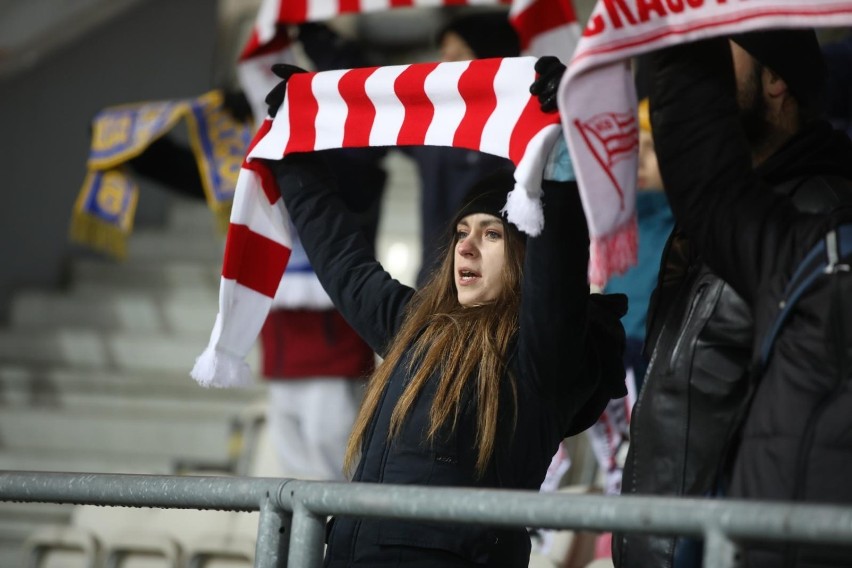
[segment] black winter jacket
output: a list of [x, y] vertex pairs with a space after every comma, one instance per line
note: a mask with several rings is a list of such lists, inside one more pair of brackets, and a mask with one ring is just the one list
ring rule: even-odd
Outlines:
[[[709, 118], [705, 108], [718, 108], [717, 96], [727, 103], [732, 99], [700, 82], [708, 79], [672, 62], [667, 74], [658, 69], [653, 119], [658, 158], [679, 227], [669, 242], [649, 320], [648, 350], [653, 356], [631, 422], [631, 444], [624, 473], [623, 493], [703, 496], [723, 491], [730, 476], [727, 459], [733, 445], [749, 390], [749, 374], [754, 338], [765, 332], [766, 320], [779, 298], [765, 294], [768, 280], [782, 281], [784, 272], [794, 265], [799, 249], [813, 242], [813, 235], [794, 242], [766, 228], [781, 207], [792, 217], [796, 211], [826, 212], [852, 200], [852, 150], [848, 139], [822, 122], [807, 127], [754, 171], [733, 108], [733, 116]], [[686, 551], [675, 538], [623, 534], [613, 540], [613, 551], [618, 567], [676, 566], [675, 558]], [[788, 400], [781, 416], [806, 415], [810, 403], [801, 398]], [[793, 498], [767, 488], [759, 493], [768, 498]], [[810, 354], [799, 363], [813, 362], [817, 355]], [[776, 417], [775, 434], [784, 431]], [[754, 412], [760, 413], [761, 403], [756, 398]], [[687, 195], [691, 204], [702, 204], [686, 210]], [[687, 98], [688, 104], [671, 100], [677, 97]], [[753, 328], [752, 313], [759, 319]], [[716, 54], [723, 62], [729, 56]]]
[[[575, 184], [546, 183], [544, 196], [545, 228], [540, 236], [527, 239], [519, 331], [507, 363], [517, 380], [517, 424], [512, 432], [509, 406], [501, 406], [499, 444], [483, 478], [475, 476], [475, 400], [470, 397], [454, 431], [444, 433], [428, 446], [423, 438], [437, 380], [430, 381], [416, 402], [399, 435], [387, 442], [390, 415], [408, 379], [407, 360], [396, 367], [369, 429], [353, 481], [381, 483], [526, 489], [537, 490], [561, 439], [589, 427], [600, 414], [607, 400], [625, 394], [620, 354], [623, 347], [623, 330], [618, 320], [626, 307], [623, 295], [612, 302], [589, 300], [586, 272], [588, 244], [587, 230]], [[282, 194], [316, 273], [343, 316], [380, 355], [384, 355], [404, 317], [405, 308], [415, 291], [392, 279], [376, 261], [328, 186], [330, 180], [314, 167], [301, 165], [291, 157], [273, 164]], [[329, 532], [325, 566], [527, 566], [530, 546], [526, 531], [465, 525], [361, 519], [335, 518]], [[505, 390], [500, 400], [509, 398]]]

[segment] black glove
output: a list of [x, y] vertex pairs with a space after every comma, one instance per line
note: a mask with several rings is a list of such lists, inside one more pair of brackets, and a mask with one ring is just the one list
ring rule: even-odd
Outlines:
[[537, 60], [534, 69], [540, 75], [530, 87], [530, 93], [536, 96], [539, 101], [542, 112], [553, 112], [557, 110], [557, 92], [562, 76], [567, 68], [556, 56], [543, 56]]
[[272, 72], [277, 76], [282, 79], [266, 96], [265, 101], [268, 106], [268, 115], [274, 118], [284, 99], [286, 91], [286, 86], [289, 79], [293, 74], [306, 72], [304, 69], [290, 64], [276, 64], [271, 67]]

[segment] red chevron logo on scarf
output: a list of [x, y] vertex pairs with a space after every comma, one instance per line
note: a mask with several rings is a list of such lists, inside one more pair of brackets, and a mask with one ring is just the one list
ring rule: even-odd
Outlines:
[[584, 122], [577, 120], [575, 124], [592, 154], [610, 179], [620, 199], [620, 209], [624, 210], [624, 191], [613, 171], [613, 166], [621, 160], [629, 159], [638, 148], [638, 133], [635, 115], [630, 114], [609, 112], [598, 114]]

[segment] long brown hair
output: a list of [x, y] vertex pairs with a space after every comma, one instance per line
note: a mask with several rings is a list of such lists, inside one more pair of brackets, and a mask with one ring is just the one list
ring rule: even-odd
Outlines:
[[344, 463], [345, 472], [350, 473], [359, 455], [368, 427], [394, 369], [399, 365], [408, 348], [412, 348], [408, 371], [414, 374], [394, 407], [389, 433], [389, 439], [398, 434], [406, 417], [418, 395], [431, 376], [437, 373], [439, 382], [430, 413], [430, 425], [426, 439], [431, 440], [448, 420], [455, 429], [461, 406], [461, 399], [466, 385], [473, 381], [473, 393], [477, 400], [476, 470], [478, 475], [483, 475], [494, 449], [500, 403], [500, 380], [506, 374], [509, 378], [513, 409], [516, 402], [515, 378], [506, 372], [505, 361], [510, 342], [517, 331], [524, 250], [524, 241], [518, 232], [504, 221], [504, 253], [506, 257], [503, 274], [503, 284], [497, 299], [489, 304], [464, 308], [458, 302], [454, 274], [455, 235], [451, 240], [440, 266], [408, 303], [404, 323], [389, 347], [386, 357], [370, 378], [362, 404], [347, 445]]

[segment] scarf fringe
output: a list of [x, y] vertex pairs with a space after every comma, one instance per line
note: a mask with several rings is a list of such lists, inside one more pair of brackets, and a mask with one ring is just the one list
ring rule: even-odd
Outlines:
[[200, 386], [207, 387], [223, 388], [246, 387], [253, 383], [253, 375], [249, 366], [244, 360], [237, 356], [208, 347], [196, 360], [194, 367], [190, 373], [191, 377], [197, 381]]
[[226, 352], [216, 348], [222, 329], [222, 319], [221, 314], [217, 316], [208, 346], [197, 359], [189, 375], [202, 387], [229, 388], [250, 386], [253, 382], [254, 377], [248, 363], [241, 356]]
[[635, 214], [626, 222], [608, 234], [592, 238], [590, 246], [589, 280], [591, 284], [602, 288], [611, 276], [624, 273], [635, 264], [638, 251], [638, 226]]
[[125, 260], [127, 256], [127, 245], [128, 231], [122, 228], [111, 225], [103, 220], [85, 213], [74, 212], [70, 225], [69, 234], [72, 241], [89, 247], [99, 252], [104, 253], [117, 260]]

